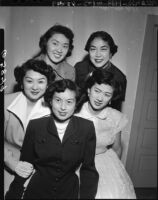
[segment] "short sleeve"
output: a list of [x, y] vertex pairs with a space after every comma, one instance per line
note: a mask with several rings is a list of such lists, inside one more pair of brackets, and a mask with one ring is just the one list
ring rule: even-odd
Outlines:
[[125, 114], [121, 113], [120, 114], [117, 125], [116, 126], [114, 130], [114, 134], [116, 134], [123, 130], [127, 124], [128, 122], [127, 116]]
[[124, 129], [128, 122], [128, 120], [127, 116], [123, 113], [117, 110], [110, 108], [109, 111], [108, 116], [109, 114], [110, 119], [111, 118], [115, 125], [113, 128], [113, 133], [114, 135], [118, 133]]

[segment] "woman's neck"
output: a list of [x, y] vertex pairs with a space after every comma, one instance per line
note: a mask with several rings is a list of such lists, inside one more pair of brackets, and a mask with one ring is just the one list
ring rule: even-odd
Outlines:
[[37, 101], [34, 102], [29, 100], [28, 98], [27, 101], [27, 108], [26, 119], [27, 119], [35, 105]]
[[61, 121], [54, 119], [55, 123], [59, 125], [60, 124], [63, 128], [64, 124], [65, 126], [69, 123], [70, 119], [69, 119], [65, 121]]
[[53, 69], [57, 70], [58, 66], [58, 65], [52, 62], [47, 55], [44, 55], [44, 60], [47, 64], [52, 66]]

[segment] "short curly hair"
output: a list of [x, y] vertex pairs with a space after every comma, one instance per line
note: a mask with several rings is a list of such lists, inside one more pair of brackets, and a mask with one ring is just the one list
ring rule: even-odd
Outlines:
[[47, 65], [45, 61], [42, 60], [30, 59], [28, 60], [20, 66], [15, 67], [14, 72], [14, 74], [16, 81], [19, 86], [19, 89], [22, 84], [23, 86], [23, 82], [24, 76], [25, 76], [27, 71], [32, 70], [40, 73], [41, 74], [46, 76], [48, 83], [48, 85], [52, 83], [55, 79], [56, 76], [53, 69], [50, 65]]
[[80, 95], [80, 91], [77, 85], [72, 80], [68, 79], [60, 79], [62, 80], [58, 80], [54, 82], [50, 85], [48, 87], [46, 90], [46, 91], [44, 95], [44, 99], [46, 103], [47, 103], [50, 108], [51, 108], [51, 102], [53, 98], [55, 92], [60, 93], [60, 92], [64, 92], [67, 88], [68, 89], [75, 92], [76, 96], [76, 106], [79, 100]]
[[120, 95], [122, 91], [122, 88], [120, 84], [117, 80], [115, 80], [114, 76], [111, 72], [104, 70], [104, 71], [100, 69], [96, 69], [98, 70], [95, 70], [91, 73], [88, 75], [86, 82], [86, 87], [85, 85], [86, 91], [89, 87], [90, 88], [96, 83], [100, 85], [100, 84], [104, 84], [109, 85], [114, 89], [113, 95], [111, 101], [116, 100], [120, 98]]
[[74, 35], [71, 29], [65, 26], [63, 26], [58, 24], [56, 25], [55, 25], [50, 28], [40, 37], [39, 46], [41, 50], [40, 54], [46, 54], [47, 52], [47, 43], [50, 38], [55, 34], [57, 33], [62, 34], [69, 40], [69, 49], [67, 54], [66, 57], [69, 57], [71, 54], [74, 47], [73, 45], [73, 41]]
[[88, 39], [86, 44], [85, 46], [85, 50], [89, 52], [90, 47], [92, 42], [95, 38], [100, 38], [104, 41], [107, 42], [110, 48], [110, 53], [111, 51], [112, 56], [117, 52], [118, 48], [118, 47], [114, 42], [113, 37], [112, 39], [111, 35], [104, 31], [96, 31], [98, 32], [93, 32]]

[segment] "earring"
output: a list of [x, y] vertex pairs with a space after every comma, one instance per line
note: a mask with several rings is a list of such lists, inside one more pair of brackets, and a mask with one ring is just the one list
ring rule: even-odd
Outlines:
[[111, 105], [111, 101], [110, 100], [108, 104]]

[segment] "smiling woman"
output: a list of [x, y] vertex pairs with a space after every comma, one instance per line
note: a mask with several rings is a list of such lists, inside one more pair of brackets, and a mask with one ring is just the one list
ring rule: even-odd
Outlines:
[[135, 199], [136, 197], [134, 189], [133, 184], [123, 165], [120, 160], [122, 152], [121, 133], [122, 129], [127, 125], [127, 119], [126, 115], [115, 109], [109, 107], [110, 101], [113, 99], [119, 99], [121, 95], [121, 89], [119, 86], [120, 83], [115, 80], [113, 74], [107, 71], [103, 71], [98, 69], [91, 73], [86, 82], [85, 93], [82, 94], [84, 102], [79, 113], [76, 115], [92, 121], [93, 121], [95, 127], [97, 140], [96, 147], [96, 151], [95, 162], [99, 175], [99, 180], [97, 193], [96, 198], [101, 199]]
[[87, 76], [90, 73], [97, 69], [101, 69], [104, 73], [104, 71], [108, 71], [112, 73], [113, 74], [116, 81], [120, 82], [120, 87], [122, 88], [121, 97], [120, 99], [116, 101], [112, 100], [111, 104], [110, 106], [118, 110], [121, 110], [121, 105], [123, 100], [124, 102], [125, 98], [126, 86], [127, 83], [126, 76], [114, 65], [111, 62], [112, 57], [117, 53], [118, 46], [115, 43], [111, 35], [104, 31], [97, 31], [92, 33], [89, 37], [85, 46], [85, 49], [88, 53], [87, 57], [82, 61], [75, 64], [76, 82], [81, 89], [84, 89]]
[[47, 65], [44, 61], [33, 60], [31, 59], [26, 62], [21, 66], [17, 66], [14, 71], [15, 78], [18, 84], [21, 88], [20, 92], [10, 94], [6, 94], [4, 98], [5, 123], [4, 134], [4, 153], [5, 151], [4, 158], [5, 163], [4, 180], [4, 191], [6, 192], [10, 184], [13, 179], [15, 174], [20, 174], [24, 177], [28, 176], [33, 170], [32, 165], [25, 163], [19, 161], [20, 154], [20, 150], [22, 145], [25, 134], [26, 129], [28, 124], [31, 119], [38, 118], [50, 114], [50, 110], [44, 103], [43, 96], [49, 84], [55, 79], [55, 75], [51, 66]]
[[60, 25], [54, 25], [54, 26], [48, 29], [41, 37], [39, 42], [40, 52], [35, 55], [34, 57], [35, 59], [44, 60], [47, 64], [51, 65], [54, 70], [56, 74], [56, 78], [57, 80], [65, 78], [66, 79], [75, 80], [75, 71], [73, 67], [69, 64], [66, 62], [66, 58], [70, 56], [72, 52], [73, 48], [73, 41], [74, 35], [72, 31], [67, 27]]
[[[38, 119], [31, 120], [27, 128], [26, 134], [22, 148], [20, 160], [22, 162], [27, 162], [34, 167], [35, 171], [23, 193], [23, 197], [20, 188], [23, 188], [23, 185], [27, 178], [18, 174], [16, 175], [14, 180], [11, 184], [5, 199], [74, 199], [94, 199], [96, 194], [98, 182], [98, 173], [95, 167], [94, 161], [96, 141], [95, 131], [93, 123], [90, 121], [73, 115], [75, 111], [79, 98], [78, 86], [72, 81], [68, 79], [64, 79], [56, 81], [49, 86], [44, 96], [45, 101], [48, 103], [52, 111], [52, 115]], [[75, 172], [80, 166], [80, 181]]]

